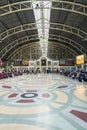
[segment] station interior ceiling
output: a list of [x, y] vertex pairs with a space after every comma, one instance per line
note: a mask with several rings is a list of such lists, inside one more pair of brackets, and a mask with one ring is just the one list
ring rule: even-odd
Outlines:
[[[86, 56], [87, 52], [87, 0], [27, 0], [0, 0], [0, 57], [4, 60], [10, 60], [20, 58], [28, 60], [32, 60], [39, 59], [42, 55], [42, 48], [43, 50], [47, 48], [46, 52], [46, 56], [51, 59], [55, 60], [69, 58], [74, 58], [78, 55], [85, 54]], [[45, 10], [49, 10], [50, 8], [50, 18], [46, 19], [44, 14]], [[40, 18], [36, 20], [35, 15], [35, 11], [39, 11], [40, 13]], [[40, 31], [41, 28], [42, 33], [38, 33], [38, 26]], [[44, 42], [43, 47], [41, 47], [41, 42]], [[52, 4], [48, 7], [47, 4], [49, 5], [50, 2]], [[45, 31], [48, 29], [48, 32]], [[48, 35], [48, 37], [45, 36]], [[47, 44], [47, 46], [44, 45]]]

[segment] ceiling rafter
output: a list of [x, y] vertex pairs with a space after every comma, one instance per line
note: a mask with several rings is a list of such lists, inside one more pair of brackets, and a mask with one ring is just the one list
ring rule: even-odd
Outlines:
[[[86, 49], [84, 48], [82, 48], [84, 47], [74, 41], [70, 39], [65, 37], [52, 34], [50, 34], [50, 39], [55, 40], [61, 42], [67, 43], [67, 45], [69, 45], [73, 47], [81, 53], [86, 53]], [[37, 39], [37, 35], [30, 35], [32, 36], [27, 36], [17, 40], [13, 42], [7, 46], [3, 49], [1, 50], [0, 55], [3, 57], [13, 48], [21, 44], [22, 43], [24, 43], [28, 41], [28, 42], [34, 39]]]
[[[7, 59], [14, 59], [14, 58], [21, 50], [29, 47], [30, 48], [34, 47], [34, 48], [38, 49], [40, 52], [40, 44], [39, 46], [38, 42], [33, 42], [35, 43], [30, 43], [32, 44], [28, 43], [27, 45], [24, 45], [18, 48], [7, 57]], [[29, 55], [32, 55], [32, 53], [30, 51], [31, 54]], [[41, 57], [41, 54], [37, 54], [40, 55]], [[38, 47], [39, 48], [37, 48], [37, 47]], [[19, 52], [19, 50], [20, 50], [20, 51]]]
[[[71, 47], [71, 49], [76, 49], [74, 50], [78, 53], [80, 53], [78, 52], [87, 54], [87, 48], [86, 44], [87, 40], [87, 23], [86, 25], [87, 19], [87, 4], [85, 4], [85, 2], [80, 3], [80, 1], [78, 2], [75, 1], [71, 2], [64, 0], [51, 0], [52, 4], [52, 6], [51, 7], [44, 5], [43, 5], [44, 4], [43, 0], [38, 0], [39, 2], [43, 2], [43, 4], [39, 6], [39, 8], [42, 12], [45, 9], [50, 8], [51, 10], [51, 15], [50, 20], [48, 20], [44, 17], [45, 18], [42, 17], [36, 21], [35, 20], [34, 12], [33, 9], [37, 7], [35, 7], [33, 8], [32, 2], [36, 1], [37, 0], [32, 0], [28, 1], [27, 0], [19, 2], [17, 2], [14, 0], [8, 0], [8, 1], [7, 5], [4, 5], [5, 4], [2, 0], [3, 4], [1, 4], [5, 6], [3, 6], [0, 7], [0, 18], [2, 22], [0, 26], [1, 26], [0, 41], [0, 56], [3, 57], [9, 52], [10, 55], [10, 51], [17, 48], [17, 46], [19, 47], [25, 44], [26, 45], [29, 41], [29, 45], [32, 41], [36, 41], [40, 42], [40, 38], [38, 34], [37, 27], [37, 23], [38, 25], [42, 20], [42, 25], [44, 24], [45, 26], [45, 34], [48, 34], [49, 38], [48, 39], [48, 44], [51, 40], [52, 41], [54, 45], [54, 42], [62, 44]], [[13, 18], [12, 23], [11, 25], [10, 18], [14, 17]], [[49, 24], [49, 35], [47, 32], [48, 26]], [[41, 26], [39, 25], [39, 29], [40, 29], [44, 26]], [[23, 13], [23, 18], [22, 20], [22, 16], [19, 16]], [[75, 24], [74, 21], [77, 16], [79, 18], [75, 20]], [[2, 21], [6, 19], [7, 20], [8, 17], [8, 21], [4, 21]], [[44, 28], [43, 29], [43, 36], [44, 34]], [[41, 16], [43, 16], [43, 12], [41, 14]], [[32, 16], [31, 20], [30, 21], [31, 14]], [[64, 15], [64, 18], [62, 18], [62, 15]], [[23, 12], [22, 13], [18, 13], [21, 12]], [[6, 26], [6, 27], [4, 26], [5, 24]], [[27, 17], [26, 19], [24, 18]], [[53, 21], [52, 19], [53, 16]], [[17, 20], [18, 17], [18, 22]], [[54, 22], [49, 22], [52, 21]], [[5, 30], [7, 31], [2, 31]], [[8, 28], [9, 26], [9, 30]]]
[[[50, 29], [61, 30], [66, 31], [75, 35], [76, 35], [81, 38], [87, 37], [87, 32], [84, 31], [79, 29], [65, 24], [57, 23], [49, 23], [50, 24]], [[3, 39], [10, 37], [8, 36], [16, 35], [14, 34], [19, 33], [23, 31], [32, 30], [37, 29], [36, 24], [37, 23], [28, 23], [30, 24], [26, 24], [14, 27], [14, 28], [9, 29], [5, 31], [0, 34], [1, 36], [1, 40], [5, 40]], [[46, 24], [45, 22], [45, 26], [48, 24], [47, 22]], [[87, 40], [86, 38], [85, 40]]]
[[[84, 47], [74, 41], [68, 38], [61, 36], [56, 36], [52, 34], [51, 33], [50, 38], [51, 40], [55, 40], [61, 42], [68, 43], [66, 44], [73, 47], [81, 53], [86, 53], [87, 52], [85, 48], [82, 48]], [[30, 36], [32, 37], [29, 36], [28, 38], [28, 36], [17, 40], [13, 42], [1, 50], [0, 54], [3, 59], [4, 55], [6, 55], [10, 50], [18, 45], [21, 45], [19, 44], [24, 43], [28, 41], [28, 42], [32, 40], [37, 39], [37, 34], [36, 36], [34, 35]]]
[[[87, 16], [87, 6], [85, 5], [72, 2], [63, 1], [61, 0], [59, 1], [55, 0], [51, 0], [53, 3], [51, 9], [54, 9], [61, 10], [59, 9], [72, 12]], [[3, 16], [8, 15], [8, 14], [17, 12], [27, 10], [31, 10], [32, 9], [31, 2], [32, 1], [21, 1], [23, 2], [18, 2], [10, 4], [0, 7], [0, 16]], [[45, 10], [45, 7], [44, 8]]]
[[[26, 48], [30, 45], [30, 47], [35, 46], [37, 46], [37, 44], [36, 45], [35, 43], [31, 45], [29, 44], [28, 43], [25, 47], [25, 45], [20, 47], [10, 54], [7, 59], [11, 59], [9, 58], [14, 59], [15, 55], [19, 53], [19, 51], [17, 51], [22, 49], [20, 48]], [[58, 46], [59, 47], [60, 46], [66, 48], [67, 51], [70, 51], [71, 54], [75, 56], [78, 54], [74, 51], [74, 50], [67, 46], [59, 44], [57, 44], [59, 45], [55, 44], [56, 48]], [[56, 43], [55, 41], [54, 43]]]

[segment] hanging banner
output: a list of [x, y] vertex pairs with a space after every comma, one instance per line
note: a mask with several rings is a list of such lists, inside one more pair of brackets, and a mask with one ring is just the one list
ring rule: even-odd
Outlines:
[[84, 56], [85, 55], [80, 55], [76, 57], [76, 63], [77, 65], [84, 64], [85, 59]]
[[2, 67], [3, 63], [1, 57], [0, 60], [0, 67]]

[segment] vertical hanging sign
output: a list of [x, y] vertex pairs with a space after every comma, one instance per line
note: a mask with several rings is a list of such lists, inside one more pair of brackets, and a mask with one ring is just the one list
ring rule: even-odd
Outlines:
[[2, 67], [2, 63], [3, 65], [2, 60], [2, 59], [0, 57], [0, 67]]

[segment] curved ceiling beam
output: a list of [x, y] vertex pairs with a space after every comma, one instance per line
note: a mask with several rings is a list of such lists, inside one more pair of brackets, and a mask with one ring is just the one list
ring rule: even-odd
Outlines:
[[[87, 33], [82, 31], [83, 30], [80, 30], [71, 26], [66, 25], [57, 23], [51, 23], [52, 27], [51, 25], [51, 29], [55, 29], [68, 32], [69, 33], [71, 33], [80, 37], [87, 35]], [[31, 30], [32, 26], [34, 30], [35, 28], [35, 23], [31, 23], [33, 24], [25, 24], [21, 26], [16, 27], [8, 30], [9, 31], [3, 32], [1, 36], [5, 36], [2, 38], [4, 38], [14, 35], [16, 33], [20, 33], [22, 31]], [[38, 34], [36, 35], [37, 34], [33, 35], [23, 38], [17, 40], [11, 43], [3, 49], [2, 49], [0, 53], [1, 53], [1, 55], [5, 54], [9, 48], [14, 47], [14, 45], [18, 44], [19, 42], [19, 45], [22, 40], [23, 42], [26, 41], [35, 40], [33, 39], [37, 40], [36, 39], [38, 40]], [[54, 37], [60, 40], [67, 41], [68, 39], [69, 44], [73, 44], [71, 45], [77, 48], [77, 45], [80, 49], [82, 53], [83, 51], [85, 54], [86, 50], [83, 46], [76, 42], [68, 38], [69, 39], [65, 38], [61, 38], [63, 39], [60, 38], [63, 36], [59, 37], [56, 35], [53, 36], [49, 35], [54, 38]], [[6, 33], [6, 37], [5, 35]]]
[[[58, 51], [61, 47], [61, 51], [62, 53], [62, 49], [65, 50], [67, 51], [68, 54], [68, 52], [74, 56], [75, 58], [77, 54], [77, 53], [70, 52], [71, 50], [66, 48], [63, 49], [64, 48], [61, 46], [54, 45], [55, 48], [56, 46]], [[49, 55], [50, 54], [50, 55], [54, 54], [58, 54], [57, 53], [53, 53], [49, 54], [51, 53], [50, 52], [46, 55]], [[51, 49], [51, 51], [53, 50], [55, 49]], [[50, 49], [48, 50], [50, 51]]]
[[[87, 6], [86, 5], [78, 4], [74, 2], [70, 2], [59, 0], [61, 1], [54, 0], [50, 0], [55, 3], [52, 4], [52, 5], [51, 9], [55, 9], [60, 10], [68, 11], [76, 13], [87, 16]], [[0, 7], [0, 16], [4, 16], [9, 14], [21, 11], [29, 10], [33, 9], [33, 7], [31, 1], [21, 1], [23, 2], [19, 2], [10, 4]], [[48, 7], [45, 7], [45, 4], [43, 8], [44, 8], [44, 9]], [[42, 8], [42, 6], [38, 7], [41, 8]]]
[[[55, 46], [49, 45], [48, 48], [48, 54], [47, 55], [50, 59], [53, 55], [55, 58], [59, 58], [59, 59], [67, 57], [66, 58], [74, 57], [73, 58], [77, 57], [75, 56], [78, 55], [77, 53], [73, 52], [70, 51], [72, 50], [66, 50], [68, 49], [61, 47], [63, 46], [59, 46], [56, 44], [53, 45]], [[50, 52], [51, 52], [51, 53], [50, 54]], [[71, 55], [73, 56], [70, 56]]]
[[[36, 42], [30, 44], [29, 43], [18, 48], [11, 53], [7, 58], [8, 59], [13, 59], [16, 55], [20, 53], [20, 51], [24, 50], [26, 47], [26, 49], [29, 48], [30, 50], [30, 55], [32, 55], [32, 51], [31, 53], [32, 47], [33, 47], [37, 49], [37, 47], [39, 51], [40, 49], [40, 45]], [[39, 54], [38, 54], [38, 55], [42, 56]], [[34, 53], [33, 52], [33, 54], [34, 54]]]
[[0, 56], [2, 57], [13, 48], [18, 45], [24, 42], [31, 42], [33, 40], [38, 40], [38, 37], [37, 36], [38, 34], [35, 35], [25, 36], [25, 37], [18, 39], [13, 42], [9, 44], [4, 48], [0, 51]]
[[[12, 59], [18, 54], [20, 54], [18, 53], [22, 50], [20, 49], [28, 48], [30, 44], [26, 44], [28, 45], [24, 45], [18, 48], [9, 55], [7, 59]], [[64, 45], [59, 44], [61, 43], [57, 44], [55, 41], [56, 45], [54, 46], [58, 47], [59, 47], [59, 46], [63, 48], [64, 46], [64, 49], [68, 50], [67, 51], [68, 53], [68, 51], [74, 56], [78, 55], [76, 52], [69, 47]], [[36, 43], [32, 44], [30, 47], [31, 49], [31, 47], [36, 45], [37, 47]]]
[[[48, 30], [47, 24], [50, 24], [50, 29], [52, 29], [64, 31], [70, 33], [74, 35], [76, 35], [81, 38], [85, 38], [87, 35], [87, 33], [77, 28], [74, 28], [74, 27], [63, 24], [57, 23], [45, 23], [45, 28], [47, 28]], [[28, 23], [30, 24], [26, 24], [15, 27], [3, 32], [3, 33], [0, 34], [1, 41], [11, 36], [24, 31], [32, 30], [37, 29], [36, 24], [37, 23], [30, 23], [32, 24]], [[86, 38], [85, 40], [87, 40]]]
[[[66, 31], [75, 35], [76, 35], [81, 38], [85, 38], [87, 36], [87, 32], [84, 31], [79, 29], [65, 24], [55, 23], [50, 23], [50, 27], [51, 29], [60, 30]], [[85, 40], [87, 40], [86, 38]]]
[[[52, 44], [54, 48], [55, 46], [58, 47], [60, 46], [66, 48], [68, 52], [69, 51], [70, 52], [75, 56], [79, 54], [74, 50], [68, 46], [65, 45], [60, 43], [54, 42], [54, 45], [53, 42], [51, 42], [47, 45], [50, 46], [48, 45], [52, 46], [49, 44]], [[57, 48], [56, 47], [56, 49], [57, 49]]]
[[[33, 39], [38, 40], [37, 35], [29, 35], [31, 36], [27, 36], [14, 41], [15, 42], [13, 42], [9, 44], [4, 48], [0, 51], [0, 55], [3, 59], [4, 55], [6, 55], [6, 52], [7, 54], [10, 50], [18, 45], [19, 45], [24, 42], [31, 42], [31, 40], [35, 40]], [[55, 40], [61, 42], [67, 43], [67, 44], [72, 46], [73, 47], [81, 53], [86, 53], [86, 49], [82, 46], [73, 40], [70, 39], [65, 37], [52, 34], [48, 35], [50, 36], [50, 39]]]
[[52, 9], [61, 10], [59, 9], [66, 11], [72, 12], [83, 15], [87, 16], [87, 5], [82, 4], [73, 2], [64, 1], [60, 0], [61, 1], [56, 0], [52, 0], [52, 2], [54, 2], [52, 6]]
[[70, 45], [80, 52], [82, 53], [86, 53], [87, 51], [83, 46], [73, 40], [70, 39], [66, 37], [52, 34], [48, 35], [50, 36], [49, 39], [55, 40], [67, 43], [69, 45]]
[[3, 40], [11, 36], [21, 32], [24, 31], [37, 29], [36, 24], [37, 23], [28, 23], [30, 24], [26, 24], [15, 27], [3, 32], [3, 33], [0, 34], [1, 36], [0, 35], [1, 40]]
[[[24, 56], [23, 55], [23, 53], [21, 53], [21, 47], [19, 50], [12, 55], [10, 57], [12, 61], [12, 59], [16, 59], [16, 56], [17, 58], [19, 54], [18, 51], [20, 52], [20, 57]], [[64, 49], [63, 48], [62, 46], [54, 46], [57, 47], [58, 51], [59, 50], [61, 49], [62, 51], [62, 48], [64, 51], [65, 49], [68, 54], [68, 52], [74, 57], [76, 57], [76, 55], [65, 48]], [[26, 52], [27, 47], [23, 48], [24, 49], [23, 52], [25, 50]], [[39, 53], [39, 59], [41, 57]], [[49, 56], [50, 56], [49, 52], [48, 55]], [[55, 54], [57, 55], [57, 53], [54, 53]], [[32, 54], [31, 53], [31, 55], [32, 55]], [[35, 53], [35, 55], [36, 55], [36, 54]], [[52, 53], [52, 54], [53, 54], [53, 53]]]

